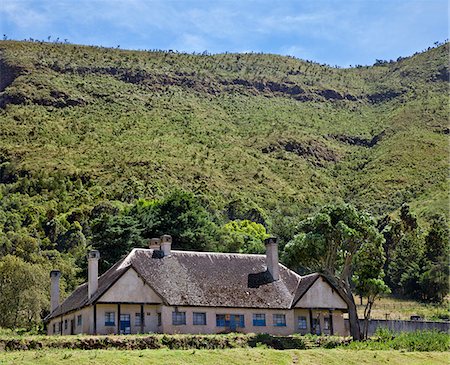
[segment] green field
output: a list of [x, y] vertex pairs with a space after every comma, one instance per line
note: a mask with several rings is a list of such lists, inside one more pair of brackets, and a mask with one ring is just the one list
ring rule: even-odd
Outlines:
[[[442, 304], [431, 304], [423, 303], [413, 300], [396, 298], [392, 296], [385, 296], [376, 300], [373, 307], [371, 315], [371, 319], [380, 319], [403, 320], [409, 320], [411, 316], [419, 316], [426, 320], [436, 321], [443, 320], [450, 317], [450, 310], [448, 297]], [[359, 297], [355, 297], [355, 302], [357, 306], [359, 318], [363, 318], [364, 310], [364, 305], [359, 305], [360, 301]]]
[[0, 364], [19, 364], [40, 365], [63, 364], [106, 364], [111, 365], [132, 364], [192, 364], [201, 365], [224, 364], [228, 365], [237, 364], [256, 364], [260, 365], [287, 364], [311, 365], [320, 364], [389, 364], [393, 365], [398, 364], [410, 365], [419, 364], [448, 364], [449, 358], [448, 353], [434, 352], [419, 353], [415, 352], [387, 351], [362, 351], [340, 350], [287, 350], [283, 351], [268, 349], [240, 349], [218, 350], [164, 350], [155, 350], [128, 351], [120, 350], [93, 350], [89, 351], [75, 350], [46, 350], [0, 353]]

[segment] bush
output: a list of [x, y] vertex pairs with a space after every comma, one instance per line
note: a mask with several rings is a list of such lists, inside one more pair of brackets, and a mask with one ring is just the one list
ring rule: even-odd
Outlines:
[[397, 333], [385, 328], [378, 328], [374, 337], [366, 341], [355, 341], [349, 344], [347, 348], [356, 349], [383, 350], [395, 350], [418, 351], [450, 351], [450, 345], [449, 336], [447, 333], [435, 331], [421, 331]]

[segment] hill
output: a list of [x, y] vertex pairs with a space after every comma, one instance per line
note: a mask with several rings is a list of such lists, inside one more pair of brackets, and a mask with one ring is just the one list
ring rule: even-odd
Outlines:
[[[47, 273], [55, 267], [63, 272], [62, 293], [70, 292], [83, 278], [86, 262], [85, 252], [92, 246], [102, 251], [102, 271], [132, 247], [145, 246], [148, 238], [171, 232], [176, 248], [201, 250], [262, 252], [266, 231], [280, 236], [281, 249], [295, 235], [298, 221], [327, 203], [350, 203], [376, 217], [386, 239], [385, 252], [398, 246], [399, 259], [386, 264], [387, 279], [401, 295], [406, 264], [415, 286], [414, 298], [431, 299], [440, 297], [421, 289], [432, 288], [428, 274], [445, 272], [448, 261], [435, 259], [448, 238], [448, 224], [435, 214], [448, 215], [449, 112], [448, 97], [448, 43], [397, 61], [377, 61], [374, 66], [340, 69], [294, 58], [263, 54], [185, 54], [157, 51], [134, 51], [38, 42], [0, 41], [0, 270], [10, 285], [0, 288], [0, 326], [14, 328], [40, 322], [48, 307]], [[406, 202], [399, 220], [390, 220]], [[423, 266], [429, 252], [433, 267]], [[447, 280], [440, 283], [446, 296]], [[27, 298], [20, 302], [10, 298]]]
[[[88, 191], [87, 205], [104, 198], [130, 202], [139, 197], [162, 197], [175, 186], [204, 196], [215, 209], [229, 211], [237, 204], [245, 209], [257, 207], [269, 216], [271, 211], [309, 211], [328, 202], [346, 201], [378, 215], [395, 211], [403, 202], [409, 202], [421, 216], [447, 211], [448, 123], [448, 44], [394, 62], [368, 67], [338, 69], [288, 57], [260, 54], [191, 55], [166, 52], [129, 51], [75, 45], [3, 41], [0, 45], [0, 115], [2, 128], [0, 134], [0, 182], [14, 191], [32, 196], [52, 194], [58, 184], [81, 183]], [[38, 182], [49, 178], [54, 186], [38, 186]]]

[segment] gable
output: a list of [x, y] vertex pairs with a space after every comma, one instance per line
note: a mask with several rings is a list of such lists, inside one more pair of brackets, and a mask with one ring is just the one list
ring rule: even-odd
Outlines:
[[294, 308], [326, 308], [347, 309], [347, 305], [346, 303], [337, 292], [323, 277], [319, 277], [296, 304]]
[[125, 302], [148, 303], [162, 303], [160, 296], [149, 286], [141, 279], [133, 268], [130, 268], [98, 299], [98, 302]]

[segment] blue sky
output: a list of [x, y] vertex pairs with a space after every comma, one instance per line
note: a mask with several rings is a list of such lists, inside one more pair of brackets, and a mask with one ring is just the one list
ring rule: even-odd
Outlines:
[[190, 52], [261, 52], [288, 55], [332, 65], [346, 66], [360, 64], [371, 64], [377, 59], [393, 59], [423, 50], [437, 41], [448, 39], [448, 0], [362, 0], [356, 1], [334, 0], [177, 0], [0, 0], [0, 33], [11, 39], [33, 38], [38, 39], [66, 39], [72, 43], [136, 49], [169, 49]]

